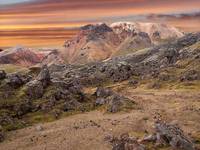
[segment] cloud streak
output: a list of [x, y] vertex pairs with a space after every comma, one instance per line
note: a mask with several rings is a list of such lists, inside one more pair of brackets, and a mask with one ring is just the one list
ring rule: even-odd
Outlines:
[[[184, 30], [189, 31], [195, 31], [199, 30], [199, 13], [194, 11], [200, 9], [200, 1], [198, 0], [133, 0], [29, 0], [31, 1], [8, 5], [0, 5], [0, 36], [3, 36], [1, 31], [14, 32], [14, 29], [20, 33], [17, 34], [21, 35], [22, 30], [24, 37], [24, 30], [38, 30], [42, 29], [47, 31], [52, 28], [56, 29], [60, 28], [65, 29], [69, 29], [76, 28], [88, 23], [105, 22], [109, 23], [117, 21], [135, 21], [158, 22], [167, 23], [178, 27]], [[183, 22], [189, 19], [190, 21], [189, 25]], [[30, 33], [25, 32], [30, 36]], [[16, 33], [12, 34], [16, 36]], [[9, 35], [3, 35], [5, 37]], [[11, 33], [8, 34], [11, 36]], [[52, 37], [51, 33], [49, 33]]]

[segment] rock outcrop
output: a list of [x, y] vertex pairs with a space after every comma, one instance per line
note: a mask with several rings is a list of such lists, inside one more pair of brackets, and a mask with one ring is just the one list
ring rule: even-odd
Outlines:
[[135, 137], [128, 136], [130, 135], [127, 133], [123, 133], [125, 134], [122, 134], [118, 137], [106, 137], [105, 141], [106, 140], [109, 141], [112, 145], [112, 150], [146, 150], [145, 146], [139, 143]]
[[0, 80], [7, 78], [6, 77], [6, 72], [4, 70], [0, 70]]
[[96, 99], [95, 104], [96, 106], [107, 105], [107, 110], [108, 112], [115, 113], [119, 111], [128, 108], [126, 107], [133, 108], [134, 105], [136, 105], [136, 103], [125, 97], [114, 92], [110, 90], [105, 88], [100, 87], [98, 88], [97, 89], [95, 93]]
[[161, 122], [157, 122], [155, 125], [157, 140], [159, 142], [162, 144], [170, 144], [173, 149], [190, 150], [195, 150], [194, 145], [189, 138], [185, 136], [182, 130], [178, 127], [174, 125], [169, 124]]
[[29, 97], [29, 98], [33, 99], [40, 98], [42, 97], [44, 93], [44, 89], [47, 87], [50, 82], [50, 76], [49, 71], [46, 65], [44, 65], [41, 70], [41, 71], [37, 77], [36, 78], [36, 79], [31, 81], [26, 84], [26, 92]]

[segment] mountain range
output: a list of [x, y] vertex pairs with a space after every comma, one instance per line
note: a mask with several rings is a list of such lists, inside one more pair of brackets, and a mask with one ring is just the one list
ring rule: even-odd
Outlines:
[[141, 49], [147, 48], [174, 40], [183, 36], [184, 36], [184, 33], [175, 28], [165, 24], [155, 23], [128, 22], [127, 22], [118, 22], [108, 25], [104, 23], [94, 24], [89, 24], [82, 27], [80, 29], [76, 36], [71, 39], [64, 42], [64, 46], [62, 49], [46, 51], [40, 50], [35, 50], [28, 48], [22, 47], [18, 47], [10, 48], [0, 52], [0, 64], [11, 64], [23, 66], [32, 66], [38, 64], [43, 64], [62, 63], [66, 62], [72, 64], [82, 64], [96, 61], [105, 60], [110, 58], [127, 54], [134, 52]]

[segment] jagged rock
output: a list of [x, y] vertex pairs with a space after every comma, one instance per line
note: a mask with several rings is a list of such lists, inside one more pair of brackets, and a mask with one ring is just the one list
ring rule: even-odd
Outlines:
[[111, 95], [113, 96], [109, 97], [109, 101], [108, 99], [109, 102], [107, 111], [114, 113], [119, 111], [123, 104], [122, 101], [124, 100], [121, 96], [117, 95]]
[[46, 87], [50, 82], [50, 74], [47, 66], [45, 65], [44, 65], [41, 70], [41, 71], [37, 77], [36, 80], [40, 81], [43, 85], [43, 87]]
[[3, 142], [5, 138], [5, 134], [3, 130], [3, 128], [0, 124], [0, 142]]
[[0, 70], [0, 80], [7, 78], [6, 77], [6, 72], [4, 70]]
[[144, 150], [146, 149], [145, 146], [137, 142], [137, 139], [133, 137], [130, 137], [128, 133], [125, 133], [121, 135], [120, 136], [119, 138], [115, 137], [112, 137], [112, 139], [109, 139], [109, 141], [112, 145], [112, 150]]
[[106, 103], [107, 107], [107, 111], [110, 112], [114, 113], [119, 111], [123, 109], [123, 108], [127, 106], [127, 104], [131, 106], [134, 102], [125, 97], [114, 92], [110, 90], [105, 88], [100, 87], [98, 88], [97, 89], [95, 93], [96, 98], [95, 105], [97, 106], [101, 105], [105, 105]]
[[10, 86], [14, 88], [17, 88], [23, 85], [24, 83], [23, 79], [21, 75], [17, 73], [12, 74], [8, 75], [7, 80], [6, 78], [6, 83]]
[[108, 100], [104, 98], [97, 98], [95, 102], [96, 107], [97, 106], [100, 106], [108, 103]]
[[168, 144], [172, 146], [172, 148], [176, 149], [187, 150], [195, 150], [194, 145], [188, 137], [186, 137], [181, 129], [175, 125], [167, 124], [168, 123], [157, 122], [155, 125], [156, 132], [158, 141], [163, 143], [164, 141], [164, 144]]
[[47, 87], [50, 82], [50, 76], [48, 68], [46, 65], [44, 65], [41, 70], [39, 74], [36, 78], [36, 79], [31, 81], [26, 84], [27, 89], [26, 90], [26, 94], [30, 97], [28, 98], [35, 99], [40, 98], [42, 97], [44, 93], [44, 89]]
[[165, 52], [164, 50], [164, 55], [167, 59], [170, 65], [171, 64], [176, 62], [179, 55], [178, 51], [176, 49], [171, 48], [167, 49]]
[[112, 66], [106, 67], [103, 69], [101, 69], [105, 71], [104, 72], [107, 76], [108, 78], [112, 79], [112, 81], [116, 82], [126, 80], [133, 74], [132, 67], [131, 65], [125, 62], [121, 62], [117, 64], [112, 63], [114, 64], [110, 65]]
[[105, 98], [113, 94], [114, 93], [110, 90], [106, 88], [98, 87], [95, 93], [95, 96], [98, 97]]
[[20, 117], [25, 114], [31, 112], [33, 110], [32, 101], [28, 100], [24, 100], [21, 104], [15, 106], [14, 110], [15, 110], [17, 116]]
[[181, 81], [189, 81], [200, 80], [200, 72], [199, 72], [195, 70], [191, 70], [184, 72], [182, 76], [180, 78]]
[[30, 97], [28, 98], [34, 99], [41, 98], [43, 96], [44, 92], [44, 88], [42, 82], [37, 80], [35, 80], [28, 82], [26, 85], [27, 89], [26, 90], [26, 94]]

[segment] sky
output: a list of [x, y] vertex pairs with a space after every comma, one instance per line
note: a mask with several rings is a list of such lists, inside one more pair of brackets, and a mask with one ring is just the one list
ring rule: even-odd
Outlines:
[[79, 27], [86, 24], [91, 23], [103, 22], [110, 23], [118, 21], [129, 21], [152, 22], [166, 23], [177, 27], [186, 32], [200, 31], [200, 0], [0, 0], [0, 47], [12, 46], [19, 44], [31, 46], [44, 44], [45, 47], [49, 43], [57, 45], [61, 45], [65, 39], [70, 38], [76, 33], [75, 30]]

